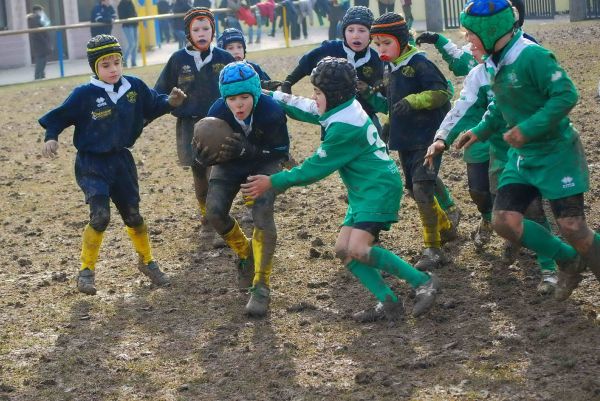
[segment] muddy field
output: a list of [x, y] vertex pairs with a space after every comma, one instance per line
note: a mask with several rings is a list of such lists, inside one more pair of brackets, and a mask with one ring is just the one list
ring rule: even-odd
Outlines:
[[[271, 312], [264, 320], [249, 319], [242, 314], [247, 295], [237, 291], [233, 255], [226, 249], [207, 249], [199, 240], [199, 217], [192, 188], [191, 172], [176, 166], [174, 118], [168, 115], [150, 125], [134, 148], [140, 179], [142, 211], [150, 228], [155, 257], [172, 277], [173, 285], [166, 289], [151, 288], [136, 270], [136, 257], [116, 211], [107, 231], [97, 267], [98, 296], [84, 296], [75, 290], [82, 230], [89, 214], [73, 175], [72, 129], [62, 134], [59, 158], [49, 161], [40, 156], [43, 134], [36, 120], [88, 77], [73, 78], [1, 88], [0, 204], [0, 400], [544, 400], [600, 400], [600, 286], [589, 273], [571, 299], [561, 304], [535, 294], [539, 274], [529, 253], [522, 252], [517, 263], [508, 267], [499, 260], [500, 240], [496, 237], [484, 253], [475, 253], [469, 237], [479, 219], [467, 195], [465, 168], [457, 152], [446, 157], [442, 173], [464, 213], [458, 241], [445, 246], [454, 261], [438, 272], [445, 288], [435, 309], [425, 317], [397, 323], [356, 324], [350, 315], [375, 301], [332, 257], [337, 227], [344, 215], [343, 186], [336, 175], [308, 188], [294, 188], [278, 198], [276, 210], [279, 238], [274, 267]], [[600, 230], [600, 155], [597, 149], [600, 118], [597, 90], [600, 77], [600, 22], [558, 25], [528, 25], [528, 31], [556, 53], [580, 90], [581, 100], [571, 117], [583, 136], [592, 177], [592, 191], [586, 196], [590, 226]], [[421, 236], [414, 202], [404, 199], [400, 223], [381, 237], [384, 245], [411, 261], [419, 254]], [[282, 78], [305, 48], [251, 55], [272, 77]], [[318, 128], [291, 121], [292, 153], [300, 160], [312, 153], [319, 141]], [[135, 69], [135, 73], [153, 85], [160, 68]], [[389, 279], [410, 309], [412, 302], [407, 285]], [[309, 94], [308, 81], [295, 85], [295, 93]], [[428, 54], [442, 64], [433, 47], [427, 47]], [[243, 211], [238, 202], [233, 213]]]

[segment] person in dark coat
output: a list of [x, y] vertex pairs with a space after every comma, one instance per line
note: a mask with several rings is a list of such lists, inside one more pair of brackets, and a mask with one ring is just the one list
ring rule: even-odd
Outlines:
[[[124, 51], [123, 60], [124, 67], [127, 67], [128, 59], [130, 62], [129, 66], [136, 67], [136, 59], [138, 43], [138, 22], [131, 22], [129, 23], [124, 23], [122, 28], [126, 38], [127, 44]], [[118, 10], [119, 19], [125, 19], [137, 17], [137, 12], [132, 0], [121, 0], [117, 8]]]
[[[50, 32], [37, 32], [35, 33], [30, 33], [30, 42], [31, 50], [35, 67], [34, 79], [41, 79], [45, 78], [45, 68], [48, 58], [52, 51]], [[27, 15], [28, 28], [38, 28], [46, 26], [47, 17], [44, 19], [45, 14], [42, 6], [38, 5], [34, 5], [32, 8], [32, 13]]]
[[100, 0], [98, 4], [92, 9], [90, 21], [92, 22], [103, 23], [106, 25], [102, 26], [93, 26], [90, 28], [92, 37], [102, 34], [110, 35], [112, 31], [112, 24], [117, 18], [117, 14], [114, 8], [111, 4], [110, 0]]

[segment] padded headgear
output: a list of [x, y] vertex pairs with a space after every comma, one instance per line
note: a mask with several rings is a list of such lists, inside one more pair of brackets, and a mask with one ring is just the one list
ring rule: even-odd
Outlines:
[[226, 28], [222, 33], [217, 40], [217, 46], [220, 48], [225, 49], [228, 44], [235, 42], [239, 42], [242, 44], [244, 51], [244, 55], [246, 51], [246, 44], [245, 39], [243, 33], [239, 29], [235, 28]]
[[371, 37], [376, 35], [389, 36], [393, 37], [397, 41], [400, 52], [405, 48], [409, 41], [410, 37], [409, 29], [403, 16], [392, 12], [388, 12], [377, 18], [373, 23], [371, 29]]
[[357, 76], [356, 71], [353, 65], [349, 63], [347, 59], [331, 57], [324, 57], [316, 66], [312, 71], [310, 77], [311, 83], [318, 88], [324, 93], [326, 100], [326, 111], [330, 110], [334, 108], [356, 96]]
[[219, 88], [221, 96], [225, 99], [225, 98], [245, 93], [250, 93], [253, 97], [253, 106], [255, 107], [261, 94], [261, 90], [260, 79], [257, 73], [251, 65], [245, 61], [239, 61], [230, 63], [222, 69], [219, 78]]
[[508, 0], [470, 0], [466, 5], [460, 17], [462, 26], [477, 35], [483, 44], [485, 52], [493, 55], [496, 42], [501, 38], [515, 29], [516, 20], [512, 5]]
[[193, 21], [201, 19], [207, 19], [211, 25], [212, 31], [211, 42], [215, 35], [215, 19], [213, 13], [208, 8], [204, 7], [194, 7], [187, 11], [184, 17], [185, 31], [186, 37], [193, 47], [194, 47], [201, 51], [207, 49], [200, 49], [193, 43], [190, 32], [190, 27]]
[[122, 58], [122, 49], [117, 39], [111, 35], [101, 34], [90, 39], [87, 43], [87, 56], [90, 67], [96, 76], [98, 76], [97, 69], [98, 62], [104, 57], [110, 55], [118, 55]]
[[374, 18], [373, 14], [369, 8], [362, 6], [354, 6], [349, 8], [342, 19], [341, 26], [343, 34], [347, 27], [352, 24], [359, 24], [364, 26], [370, 30], [373, 22]]

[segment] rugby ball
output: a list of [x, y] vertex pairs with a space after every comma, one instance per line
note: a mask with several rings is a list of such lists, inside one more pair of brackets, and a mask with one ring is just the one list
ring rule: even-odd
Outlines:
[[199, 153], [208, 147], [208, 157], [216, 157], [221, 149], [221, 145], [225, 143], [226, 139], [232, 135], [233, 131], [227, 122], [221, 119], [213, 117], [205, 117], [197, 122], [194, 127], [194, 131], [192, 143], [195, 150]]

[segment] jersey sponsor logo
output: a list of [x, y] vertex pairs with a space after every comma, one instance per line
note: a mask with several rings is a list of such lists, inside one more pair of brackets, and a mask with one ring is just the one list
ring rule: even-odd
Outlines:
[[372, 67], [368, 66], [364, 66], [361, 70], [363, 75], [366, 77], [364, 78], [370, 78], [372, 77], [374, 73], [374, 69]]
[[107, 106], [106, 99], [104, 97], [100, 97], [96, 99], [97, 107], [100, 107]]
[[415, 72], [414, 68], [411, 66], [407, 65], [403, 67], [400, 70], [402, 74], [403, 75], [407, 77], [414, 77], [416, 73]]
[[323, 158], [327, 157], [327, 152], [321, 147], [320, 147], [316, 150], [316, 154], [321, 158]]
[[562, 184], [562, 188], [565, 189], [570, 188], [575, 186], [574, 180], [573, 177], [569, 176], [566, 176], [561, 179]]
[[560, 71], [556, 71], [551, 77], [551, 81], [554, 82], [558, 80], [562, 77], [562, 72]]
[[182, 66], [181, 71], [182, 74], [190, 74], [192, 73], [192, 69], [191, 66], [187, 64]]
[[137, 92], [133, 91], [131, 91], [126, 94], [127, 100], [131, 103], [136, 103], [137, 99]]
[[112, 114], [112, 109], [110, 108], [105, 108], [103, 109], [95, 110], [91, 112], [91, 116], [93, 120], [99, 120], [107, 118], [111, 116]]

